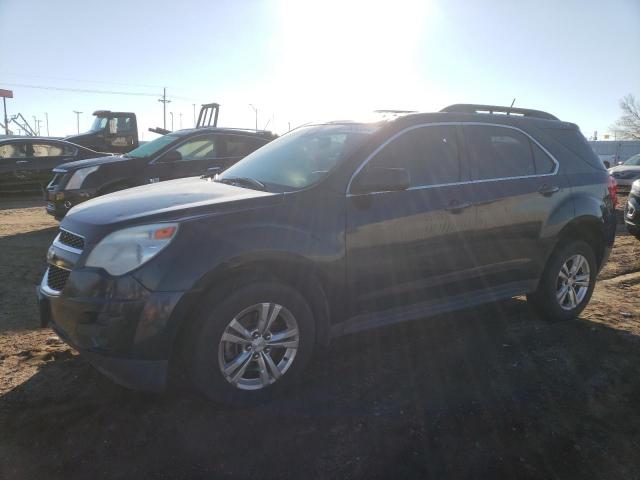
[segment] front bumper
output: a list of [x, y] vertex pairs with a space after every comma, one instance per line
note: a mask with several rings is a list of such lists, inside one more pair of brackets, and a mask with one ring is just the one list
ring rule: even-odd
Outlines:
[[173, 315], [176, 306], [183, 296], [183, 292], [151, 292], [145, 289], [132, 276], [114, 277], [95, 269], [81, 269], [71, 272], [64, 288], [57, 293], [47, 286], [47, 273], [37, 291], [40, 308], [42, 326], [50, 323], [55, 332], [67, 343], [76, 349], [99, 370], [117, 383], [133, 389], [158, 392], [166, 389], [169, 359], [177, 325]]
[[72, 207], [96, 196], [96, 191], [84, 189], [85, 190], [59, 190], [55, 188], [48, 188], [44, 195], [46, 203], [46, 212], [58, 219], [63, 218]]
[[623, 217], [626, 224], [630, 226], [635, 228], [640, 229], [640, 197], [635, 196], [634, 194], [630, 194], [624, 209]]

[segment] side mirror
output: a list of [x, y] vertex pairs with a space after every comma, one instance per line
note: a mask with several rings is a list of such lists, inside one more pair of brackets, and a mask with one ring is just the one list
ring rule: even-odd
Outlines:
[[115, 118], [111, 118], [108, 123], [109, 125], [109, 133], [112, 134], [117, 134], [117, 119]]
[[181, 153], [176, 150], [172, 150], [168, 152], [160, 159], [164, 163], [174, 162], [182, 160], [182, 156]]
[[365, 193], [387, 191], [396, 191], [405, 190], [409, 187], [411, 182], [409, 173], [405, 168], [400, 168], [372, 167], [374, 168], [366, 168], [356, 179], [353, 193]]

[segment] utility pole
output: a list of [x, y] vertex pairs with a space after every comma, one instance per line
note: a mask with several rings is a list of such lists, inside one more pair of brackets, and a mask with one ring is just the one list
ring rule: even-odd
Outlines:
[[9, 136], [9, 131], [7, 114], [6, 105], [6, 97], [3, 97], [4, 115], [5, 135]]
[[46, 111], [45, 114], [46, 124], [47, 136], [50, 136], [49, 129], [48, 113]]
[[174, 131], [174, 114], [173, 112], [169, 112], [171, 116], [171, 131]]
[[35, 130], [36, 136], [39, 136], [40, 134], [38, 127], [38, 121], [35, 115], [33, 115], [32, 118], [33, 118]]
[[167, 87], [163, 88], [163, 97], [157, 100], [162, 103], [163, 103], [163, 127], [166, 131], [166, 104], [171, 102], [171, 100], [167, 100], [166, 97], [166, 88]]
[[38, 136], [40, 136], [41, 135], [41, 131], [40, 126], [43, 121], [41, 120], [37, 120], [36, 123], [37, 124], [37, 128]]
[[179, 121], [180, 129], [181, 131], [183, 127], [182, 126], [182, 115], [184, 114], [180, 113], [179, 114]]
[[196, 108], [196, 104], [192, 104], [193, 106], [193, 123], [194, 129], [196, 126], [196, 113], [195, 115]]
[[248, 105], [254, 110], [255, 116], [255, 131], [258, 131], [258, 110], [254, 105], [250, 104]]
[[76, 114], [77, 118], [77, 134], [79, 134], [79, 115], [83, 113], [83, 112], [74, 110], [73, 112]]

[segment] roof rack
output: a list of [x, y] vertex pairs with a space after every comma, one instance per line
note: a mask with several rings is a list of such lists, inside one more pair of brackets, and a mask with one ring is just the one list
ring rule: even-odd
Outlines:
[[202, 104], [200, 110], [196, 128], [205, 127], [216, 127], [217, 125], [218, 116], [220, 105], [217, 103], [211, 103], [207, 104]]
[[440, 112], [457, 113], [485, 113], [492, 114], [497, 113], [509, 115], [514, 114], [528, 117], [552, 120], [560, 120], [553, 115], [546, 112], [537, 110], [490, 105], [464, 104], [455, 104], [444, 108]]

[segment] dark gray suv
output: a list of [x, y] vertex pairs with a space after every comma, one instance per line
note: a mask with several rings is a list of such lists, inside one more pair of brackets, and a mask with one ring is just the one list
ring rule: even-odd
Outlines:
[[429, 316], [523, 294], [544, 317], [553, 322], [577, 317], [590, 299], [598, 272], [607, 259], [615, 238], [615, 184], [576, 126], [541, 111], [477, 105], [453, 105], [438, 113], [412, 114], [377, 123], [339, 122], [301, 127], [260, 148], [214, 178], [190, 178], [139, 187], [87, 201], [67, 214], [48, 254], [49, 265], [39, 289], [43, 320], [103, 371], [124, 385], [156, 391], [165, 387], [170, 363], [177, 362], [185, 367], [196, 386], [210, 398], [230, 402], [260, 402], [288, 384], [304, 368], [318, 345], [325, 345], [335, 336], [407, 320], [428, 321]]

